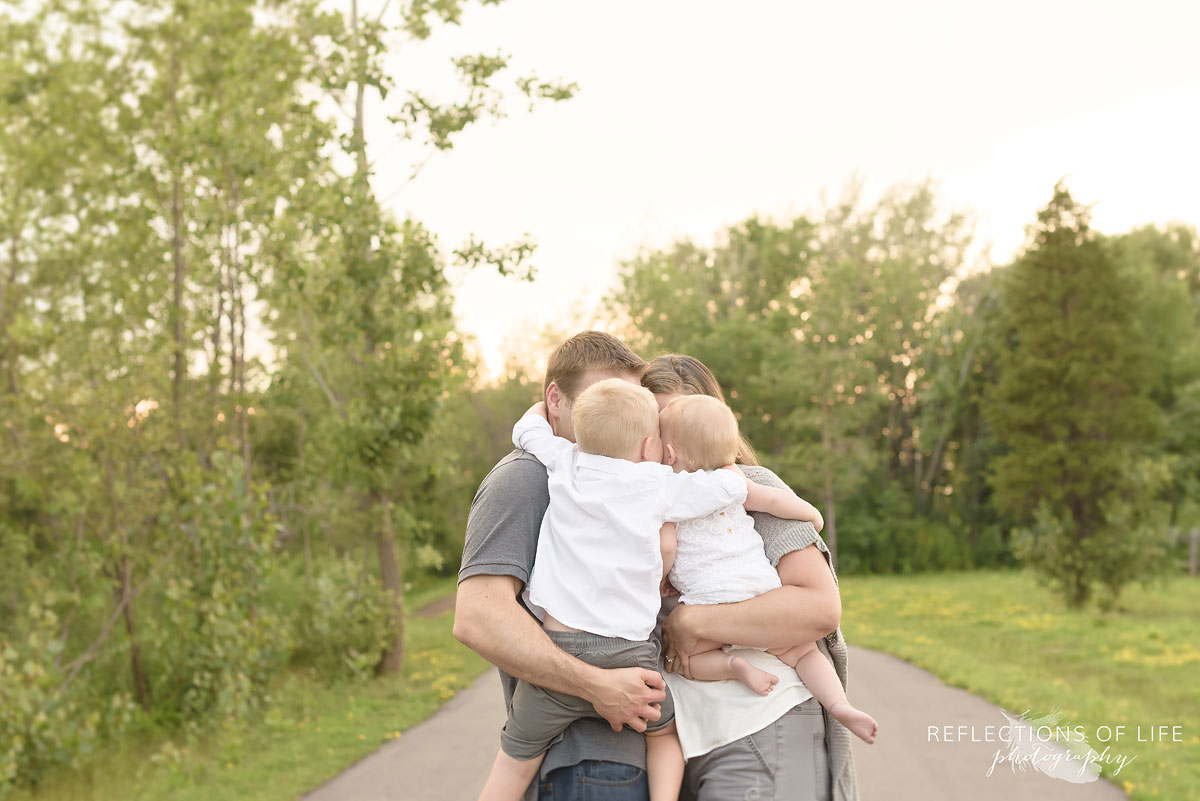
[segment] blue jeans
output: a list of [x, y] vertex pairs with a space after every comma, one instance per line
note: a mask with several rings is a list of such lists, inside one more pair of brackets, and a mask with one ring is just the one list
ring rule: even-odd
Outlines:
[[539, 785], [538, 801], [650, 801], [646, 773], [643, 769], [621, 763], [586, 760], [575, 765], [562, 767], [550, 772]]

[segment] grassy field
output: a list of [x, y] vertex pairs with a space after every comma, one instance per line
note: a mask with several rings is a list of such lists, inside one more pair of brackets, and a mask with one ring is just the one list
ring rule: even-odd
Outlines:
[[[487, 663], [452, 639], [452, 612], [446, 611], [434, 618], [408, 617], [406, 632], [407, 656], [402, 676], [355, 683], [321, 685], [302, 673], [293, 673], [273, 691], [274, 703], [263, 719], [210, 733], [199, 742], [156, 738], [128, 740], [106, 747], [81, 771], [58, 775], [33, 794], [23, 790], [9, 798], [28, 801], [292, 801], [424, 719], [486, 669]], [[454, 578], [431, 585], [405, 600], [410, 611], [453, 592]]]
[[[1126, 735], [1117, 743], [1109, 743], [1113, 751], [1137, 756], [1116, 778], [1133, 799], [1200, 800], [1200, 580], [1179, 577], [1149, 588], [1130, 587], [1122, 598], [1121, 609], [1107, 614], [1091, 610], [1072, 613], [1028, 574], [1017, 572], [975, 572], [894, 577], [849, 575], [842, 580], [843, 631], [849, 643], [894, 654], [1015, 713], [1062, 711], [1062, 725], [1080, 725], [1098, 752], [1104, 748], [1093, 735], [1098, 726], [1126, 725]], [[1136, 726], [1181, 725], [1183, 742], [1136, 742]]]
[[[1137, 801], [1200, 799], [1200, 581], [1181, 577], [1151, 588], [1131, 587], [1117, 612], [1071, 612], [1029, 575], [1017, 572], [974, 572], [897, 577], [851, 576], [842, 578], [843, 631], [851, 644], [892, 653], [1013, 712], [1062, 710], [1062, 725], [1081, 725], [1098, 751], [1104, 748], [1092, 735], [1099, 725], [1125, 725], [1128, 733], [1112, 750], [1137, 757], [1123, 769], [1118, 783]], [[82, 771], [59, 775], [34, 793], [22, 792], [9, 797], [21, 801], [292, 801], [420, 721], [484, 670], [487, 663], [452, 640], [450, 611], [431, 618], [408, 617], [406, 666], [402, 676], [351, 684], [323, 685], [295, 672], [275, 689], [273, 706], [264, 719], [215, 732], [196, 742], [158, 738], [129, 740], [107, 747]], [[1132, 731], [1161, 724], [1182, 726], [1182, 742], [1137, 742]], [[453, 578], [409, 595], [406, 608], [413, 610], [453, 592]]]

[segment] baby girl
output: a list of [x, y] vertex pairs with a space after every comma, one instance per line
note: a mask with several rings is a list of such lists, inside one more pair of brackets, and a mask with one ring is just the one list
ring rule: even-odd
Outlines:
[[[668, 568], [671, 584], [679, 591], [681, 604], [716, 604], [743, 601], [782, 586], [778, 574], [767, 559], [746, 507], [781, 517], [819, 523], [820, 515], [814, 507], [793, 495], [765, 491], [769, 489], [749, 481], [746, 502], [735, 501], [711, 513], [675, 524], [675, 563]], [[663, 461], [677, 471], [715, 470], [733, 463], [741, 442], [736, 419], [725, 403], [706, 395], [689, 395], [672, 400], [660, 413], [660, 428], [664, 449]], [[871, 716], [850, 704], [834, 669], [812, 641], [785, 648], [768, 650], [795, 671], [811, 693], [834, 718], [867, 743], [873, 743], [879, 727]], [[702, 680], [736, 679], [751, 690], [765, 696], [778, 681], [777, 677], [728, 652], [729, 645], [701, 640], [700, 651], [690, 658], [691, 677]]]

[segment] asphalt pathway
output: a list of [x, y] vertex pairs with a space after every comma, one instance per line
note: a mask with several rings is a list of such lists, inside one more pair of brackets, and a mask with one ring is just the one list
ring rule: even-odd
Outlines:
[[[1075, 784], [1033, 770], [1019, 771], [1002, 762], [987, 776], [997, 751], [1008, 747], [989, 738], [987, 727], [995, 731], [1007, 722], [999, 708], [962, 690], [945, 685], [930, 673], [888, 655], [851, 647], [850, 654], [851, 700], [875, 716], [881, 727], [875, 746], [856, 743], [854, 749], [862, 801], [1011, 801], [1120, 801], [1127, 798], [1121, 790], [1104, 780]], [[494, 757], [504, 713], [499, 678], [495, 670], [490, 670], [431, 717], [304, 797], [304, 801], [468, 801], [476, 797]]]

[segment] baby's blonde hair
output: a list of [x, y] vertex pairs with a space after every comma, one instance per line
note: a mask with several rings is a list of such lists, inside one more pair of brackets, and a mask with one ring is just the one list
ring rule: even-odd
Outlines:
[[[683, 395], [704, 394], [725, 402], [724, 395], [714, 375], [704, 364], [694, 357], [680, 354], [666, 354], [653, 359], [642, 374], [641, 383], [655, 395], [670, 394]], [[750, 445], [743, 436], [736, 463], [744, 465], [759, 465], [758, 458]]]
[[573, 404], [572, 415], [577, 444], [583, 452], [618, 458], [626, 458], [638, 451], [644, 438], [658, 435], [659, 424], [657, 404], [652, 393], [640, 386], [619, 378], [611, 378], [596, 382], [581, 392]]
[[687, 395], [671, 401], [661, 412], [660, 421], [664, 443], [672, 445], [686, 470], [714, 470], [734, 463], [742, 446], [742, 441], [735, 416], [726, 404], [709, 395]]

